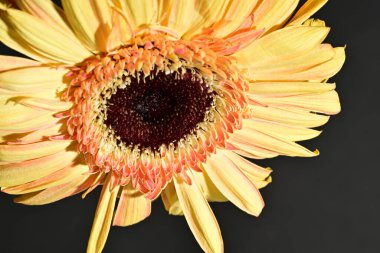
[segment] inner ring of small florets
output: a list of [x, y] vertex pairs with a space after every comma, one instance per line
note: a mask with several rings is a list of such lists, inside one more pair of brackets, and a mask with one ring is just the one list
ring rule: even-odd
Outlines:
[[117, 88], [110, 97], [102, 97], [104, 103], [101, 103], [101, 112], [105, 125], [114, 131], [118, 140], [128, 146], [137, 146], [142, 149], [150, 148], [152, 150], [159, 150], [160, 146], [173, 144], [177, 146], [178, 140], [185, 139], [187, 135], [195, 134], [199, 123], [207, 121], [207, 116], [215, 103], [215, 98], [216, 94], [212, 89], [209, 83], [203, 79], [201, 75], [194, 70], [182, 68], [174, 72], [166, 73], [157, 69], [152, 71], [150, 75], [145, 78], [143, 73], [138, 73], [134, 76], [123, 76], [121, 81]]
[[[74, 106], [68, 114], [67, 128], [71, 138], [77, 141], [79, 151], [83, 153], [93, 173], [112, 173], [112, 184], [126, 185], [131, 181], [133, 187], [147, 194], [147, 198], [155, 198], [171, 179], [175, 175], [189, 183], [188, 170], [200, 170], [201, 164], [218, 148], [226, 148], [226, 141], [234, 130], [241, 127], [242, 115], [246, 105], [245, 91], [247, 87], [246, 81], [239, 73], [232, 58], [217, 54], [201, 41], [170, 40], [164, 35], [157, 34], [135, 38], [130, 44], [108, 54], [91, 57], [72, 69], [66, 77], [69, 84], [64, 99], [73, 102]], [[128, 117], [122, 115], [126, 110]]]

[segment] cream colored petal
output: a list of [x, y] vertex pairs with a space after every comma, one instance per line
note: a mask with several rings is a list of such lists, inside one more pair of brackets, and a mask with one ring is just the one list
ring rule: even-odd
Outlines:
[[38, 18], [21, 11], [13, 9], [7, 9], [7, 11], [0, 12], [2, 20], [8, 20], [12, 27], [24, 41], [28, 47], [32, 49], [39, 54], [54, 61], [72, 64], [80, 62], [92, 55], [89, 51], [83, 47], [79, 41], [74, 36], [70, 36], [57, 30]]
[[272, 182], [272, 178], [270, 175], [268, 178], [261, 180], [257, 180], [254, 178], [250, 178], [250, 175], [249, 174], [245, 174], [252, 182], [255, 186], [257, 189], [261, 189], [265, 187], [270, 183]]
[[298, 4], [299, 0], [263, 0], [258, 8], [253, 12], [254, 18], [254, 24], [255, 28], [259, 29], [263, 28], [267, 31], [271, 31], [280, 28], [288, 19], [296, 8]]
[[264, 62], [274, 62], [279, 59], [288, 57], [294, 55], [298, 52], [307, 51], [312, 49], [319, 45], [325, 38], [329, 32], [329, 28], [325, 27], [295, 26], [291, 26], [271, 33], [255, 41], [250, 45], [242, 50], [233, 55], [238, 59], [238, 64], [242, 67], [258, 66]]
[[225, 202], [229, 200], [219, 191], [219, 190], [215, 185], [207, 174], [206, 170], [204, 167], [206, 165], [203, 165], [203, 171], [201, 172], [194, 172], [193, 174], [195, 181], [200, 187], [205, 197], [208, 201], [217, 202]]
[[119, 0], [123, 10], [129, 19], [132, 26], [136, 29], [140, 27], [145, 27], [152, 24], [157, 24], [158, 6], [158, 0], [141, 0], [137, 1], [133, 0]]
[[77, 152], [71, 152], [65, 151], [56, 154], [22, 162], [4, 165], [0, 165], [0, 187], [6, 187], [24, 184], [39, 179], [57, 171], [71, 164], [77, 156]]
[[82, 186], [86, 181], [89, 177], [89, 175], [81, 175], [67, 183], [52, 187], [39, 192], [33, 193], [29, 193], [16, 198], [13, 200], [17, 203], [28, 205], [43, 205], [52, 203], [75, 194], [79, 191], [83, 191]]
[[100, 253], [103, 249], [105, 245], [106, 241], [110, 228], [116, 200], [119, 189], [119, 185], [110, 193], [111, 176], [108, 177], [103, 186], [101, 194], [99, 200], [89, 240], [87, 249], [86, 253]]
[[221, 18], [228, 4], [229, 0], [221, 0], [217, 1], [211, 0], [200, 0], [195, 2], [195, 11], [192, 17], [192, 21], [191, 25], [183, 36], [184, 39], [190, 39], [194, 36], [203, 32], [204, 29], [208, 28], [217, 21]]
[[0, 41], [10, 48], [23, 54], [27, 56], [40, 62], [52, 62], [52, 60], [43, 56], [34, 50], [29, 46], [27, 44], [12, 28], [10, 28], [8, 24], [1, 18], [0, 19]]
[[274, 58], [270, 61], [265, 61], [253, 63], [250, 66], [247, 75], [248, 78], [252, 80], [276, 80], [279, 78], [276, 76], [281, 76], [281, 80], [289, 76], [290, 81], [292, 74], [301, 72], [328, 61], [334, 58], [335, 54], [335, 50], [332, 46], [327, 44], [323, 44], [313, 49], [285, 57]]
[[339, 48], [334, 48], [335, 52], [335, 56], [330, 60], [326, 62], [314, 67], [304, 71], [293, 74], [288, 77], [289, 78], [293, 80], [304, 80], [321, 81], [326, 80], [337, 74], [341, 69], [342, 68], [345, 61], [345, 48], [341, 47], [337, 47]]
[[279, 153], [260, 146], [255, 144], [256, 143], [251, 143], [243, 142], [239, 140], [231, 138], [227, 142], [232, 145], [237, 149], [232, 150], [238, 154], [249, 158], [256, 159], [272, 158], [276, 157], [280, 154]]
[[339, 113], [341, 109], [339, 99], [337, 92], [333, 90], [328, 92], [309, 94], [305, 94], [290, 96], [278, 97], [264, 96], [254, 95], [250, 95], [250, 98], [260, 102], [260, 103], [275, 107], [289, 107], [300, 108], [309, 111], [317, 112], [326, 114], [331, 115]]
[[0, 88], [6, 89], [14, 91], [22, 92], [29, 91], [27, 92], [39, 91], [42, 89], [49, 89], [55, 92], [58, 88], [63, 87], [63, 76], [67, 73], [67, 69], [61, 68], [57, 69], [52, 67], [30, 67], [28, 68], [24, 68], [16, 69], [0, 73]]
[[151, 212], [151, 201], [143, 194], [139, 191], [133, 188], [131, 183], [123, 187], [122, 191], [113, 222], [113, 226], [127, 226], [135, 224], [143, 220], [149, 216]]
[[231, 136], [231, 140], [242, 144], [249, 145], [253, 145], [267, 149], [271, 151], [276, 152], [280, 155], [292, 156], [309, 157], [317, 156], [319, 154], [317, 151], [313, 152], [291, 141], [286, 140], [276, 137], [265, 134], [255, 130], [242, 128], [242, 130], [238, 130]]
[[74, 164], [52, 173], [46, 176], [31, 182], [16, 186], [10, 187], [2, 188], [2, 191], [8, 194], [12, 194], [16, 195], [23, 194], [40, 191], [49, 188], [55, 187], [59, 185], [65, 184], [74, 180], [79, 176], [89, 171], [89, 167], [87, 165], [79, 164]]
[[299, 109], [286, 107], [286, 108], [265, 107], [263, 106], [254, 105], [249, 107], [252, 112], [253, 117], [256, 118], [287, 124], [296, 126], [309, 127], [317, 127], [323, 125], [327, 123], [330, 117], [325, 115], [322, 115]]
[[66, 22], [66, 18], [64, 13], [62, 9], [56, 5], [50, 0], [15, 0], [20, 9], [33, 15], [39, 18], [47, 23], [52, 26], [54, 26], [58, 29], [63, 31], [71, 35], [72, 31], [71, 30]]
[[168, 211], [169, 214], [174, 215], [183, 215], [183, 212], [177, 196], [175, 189], [173, 181], [166, 186], [166, 188], [162, 191], [161, 196], [162, 200], [164, 204], [165, 210]]
[[177, 32], [180, 37], [187, 32], [191, 25], [195, 16], [199, 15], [195, 10], [195, 5], [196, 1], [192, 1], [170, 0], [164, 0], [163, 6], [165, 6], [166, 11], [169, 12], [168, 16], [168, 20], [163, 24]]
[[211, 180], [226, 198], [242, 210], [252, 215], [257, 216], [260, 214], [264, 206], [264, 202], [259, 192], [254, 185], [234, 163], [224, 155], [216, 153], [207, 158], [207, 162], [204, 168]]
[[66, 122], [63, 121], [53, 125], [54, 126], [47, 127], [31, 132], [25, 134], [25, 133], [16, 134], [12, 133], [10, 134], [8, 133], [0, 132], [0, 136], [2, 136], [3, 140], [3, 142], [13, 142], [19, 144], [23, 144], [34, 143], [44, 141], [50, 136], [55, 136], [59, 135], [66, 134]]
[[229, 0], [224, 14], [221, 19], [217, 21], [215, 25], [213, 25], [214, 32], [214, 36], [222, 38], [228, 35], [238, 29], [248, 16], [252, 13], [258, 2], [258, 0]]
[[57, 99], [56, 100], [40, 98], [28, 97], [22, 97], [15, 99], [17, 103], [19, 103], [27, 107], [33, 108], [35, 109], [39, 109], [57, 112], [60, 111], [65, 111], [69, 109], [73, 106], [73, 102], [67, 102], [61, 101]]
[[65, 150], [73, 143], [70, 141], [44, 141], [40, 142], [26, 144], [22, 144], [12, 145], [0, 144], [0, 161], [3, 163], [10, 163], [19, 162], [46, 156], [51, 155]]
[[106, 51], [106, 47], [108, 36], [111, 30], [112, 21], [111, 18], [111, 8], [108, 1], [100, 0], [83, 1], [73, 0], [63, 0], [62, 4], [68, 19], [73, 29], [78, 37], [90, 50], [95, 51]]
[[316, 137], [320, 135], [321, 131], [316, 130], [307, 128], [294, 126], [271, 122], [263, 120], [255, 119], [248, 119], [243, 121], [243, 126], [246, 128], [253, 129], [264, 133], [270, 135], [274, 136], [290, 141], [302, 141], [311, 139]]
[[256, 180], [261, 179], [265, 179], [269, 177], [272, 172], [273, 171], [269, 168], [264, 168], [253, 163], [231, 151], [227, 150], [224, 150], [220, 152], [222, 152], [224, 156], [228, 157], [245, 175], [250, 175], [249, 178], [255, 178]]
[[14, 98], [0, 94], [0, 132], [17, 133], [23, 133], [33, 131], [38, 129], [47, 127], [56, 123], [59, 119], [53, 116], [54, 111], [39, 110], [34, 108], [27, 107], [17, 102]]
[[31, 60], [26, 58], [11, 56], [0, 55], [0, 72], [8, 71], [8, 70], [27, 67], [32, 67], [40, 65], [41, 64], [37, 61]]
[[[218, 224], [210, 207], [207, 201], [196, 183], [189, 185], [177, 178], [174, 178], [174, 183], [177, 194], [187, 222], [194, 236], [203, 250], [208, 253], [223, 253], [223, 241]], [[188, 174], [192, 181], [194, 180], [191, 172], [189, 170]]]
[[296, 25], [300, 25], [302, 24], [308, 19], [325, 5], [328, 1], [329, 0], [308, 0], [297, 12], [291, 20], [287, 25], [287, 26]]
[[336, 87], [335, 83], [323, 83], [301, 82], [253, 82], [249, 84], [249, 92], [253, 94], [273, 96], [284, 96], [305, 94], [314, 93], [320, 93], [330, 91], [335, 89]]

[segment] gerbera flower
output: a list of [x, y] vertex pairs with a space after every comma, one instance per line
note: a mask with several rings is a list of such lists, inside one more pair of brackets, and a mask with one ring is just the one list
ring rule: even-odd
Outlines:
[[223, 245], [220, 230], [207, 201], [230, 201], [245, 212], [257, 217], [265, 206], [258, 190], [271, 182], [271, 170], [252, 163], [248, 158], [255, 159], [272, 158], [280, 155], [308, 157], [316, 156], [319, 152], [308, 150], [295, 142], [319, 136], [320, 131], [313, 129], [326, 123], [331, 115], [341, 110], [334, 84], [326, 81], [338, 72], [345, 59], [344, 48], [335, 48], [323, 42], [330, 29], [321, 20], [309, 19], [328, 0], [309, 0], [292, 16], [298, 4], [298, 0], [201, 0], [197, 1], [163, 0], [96, 0], [90, 1], [62, 0], [63, 10], [48, 0], [16, 0], [1, 2], [0, 39], [6, 45], [32, 59], [1, 55], [0, 92], [1, 97], [0, 122], [0, 185], [3, 192], [19, 195], [14, 202], [30, 205], [48, 204], [81, 192], [83, 197], [98, 186], [103, 185], [88, 246], [88, 252], [102, 252], [111, 225], [127, 226], [143, 220], [151, 213], [151, 202], [161, 196], [166, 209], [171, 214], [184, 216], [197, 241], [205, 252], [223, 252]]

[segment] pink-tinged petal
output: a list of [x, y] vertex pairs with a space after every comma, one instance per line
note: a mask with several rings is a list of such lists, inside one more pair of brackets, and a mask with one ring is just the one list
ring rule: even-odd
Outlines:
[[[174, 185], [186, 220], [194, 236], [203, 250], [208, 253], [223, 253], [223, 241], [218, 224], [210, 207], [207, 201], [204, 197], [199, 187], [196, 183], [190, 184], [192, 185], [187, 184], [178, 178], [174, 178]], [[193, 180], [192, 172], [188, 172], [188, 176]]]
[[26, 58], [11, 56], [0, 55], [0, 72], [7, 71], [13, 69], [37, 66], [41, 64], [40, 62], [32, 60]]
[[133, 188], [131, 183], [123, 187], [117, 209], [114, 216], [113, 225], [116, 226], [127, 226], [135, 224], [143, 220], [149, 216], [151, 212], [151, 200], [147, 198], [144, 194]]
[[115, 188], [111, 193], [110, 188], [111, 180], [111, 176], [108, 176], [103, 186], [101, 194], [99, 200], [89, 240], [87, 249], [86, 253], [100, 253], [105, 245], [106, 241], [110, 228], [114, 211], [115, 204], [119, 190], [119, 186], [115, 187]]
[[44, 190], [39, 192], [31, 193], [23, 195], [14, 199], [15, 203], [18, 203], [28, 205], [43, 205], [52, 203], [71, 196], [76, 194], [82, 191], [88, 186], [86, 182], [91, 181], [91, 177], [95, 177], [88, 175], [81, 175], [67, 183], [61, 184]]
[[217, 152], [209, 157], [204, 168], [212, 181], [223, 194], [230, 201], [242, 210], [252, 215], [257, 216], [260, 214], [264, 206], [264, 202], [260, 193], [254, 185], [234, 163], [224, 155]]

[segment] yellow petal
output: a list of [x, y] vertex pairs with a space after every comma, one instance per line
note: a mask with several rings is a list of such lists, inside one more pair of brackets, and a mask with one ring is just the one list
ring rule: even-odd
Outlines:
[[298, 52], [307, 51], [312, 49], [319, 45], [325, 38], [329, 32], [329, 28], [325, 27], [295, 26], [291, 26], [274, 32], [254, 41], [251, 45], [239, 51], [234, 55], [238, 60], [238, 64], [243, 67], [247, 67], [259, 65], [263, 62], [273, 62], [280, 58], [285, 58], [295, 54]]
[[256, 62], [251, 64], [248, 71], [247, 75], [249, 79], [254, 80], [286, 80], [288, 79], [292, 80], [292, 74], [301, 72], [305, 71], [313, 67], [328, 61], [335, 57], [335, 52], [334, 48], [327, 44], [317, 46], [317, 47], [308, 51], [304, 51], [300, 53], [296, 53], [293, 55], [289, 55], [286, 57], [282, 57], [274, 58], [269, 61], [264, 60], [260, 62]]
[[317, 127], [323, 125], [327, 123], [330, 117], [325, 115], [322, 115], [299, 109], [286, 107], [287, 108], [281, 108], [258, 106], [254, 105], [249, 107], [252, 112], [253, 117], [256, 118], [267, 120], [275, 122], [283, 123], [291, 125], [307, 127]]
[[13, 69], [28, 67], [31, 67], [40, 65], [40, 63], [36, 61], [25, 58], [20, 57], [10, 56], [0, 55], [0, 72], [7, 71]]
[[195, 35], [202, 33], [204, 29], [209, 27], [217, 21], [218, 21], [221, 16], [224, 12], [225, 8], [226, 8], [229, 1], [227, 0], [221, 0], [217, 1], [211, 0], [200, 0], [196, 1], [195, 8], [192, 18], [192, 23], [185, 34], [183, 36], [184, 39], [191, 39]]
[[301, 108], [308, 111], [323, 113], [330, 115], [339, 113], [341, 109], [339, 99], [337, 92], [333, 90], [334, 91], [327, 91], [329, 92], [305, 94], [290, 96], [278, 97], [264, 96], [254, 95], [250, 95], [251, 98], [263, 104], [276, 107], [290, 107]]
[[165, 6], [166, 11], [169, 13], [167, 22], [163, 23], [163, 24], [177, 32], [180, 37], [187, 32], [191, 25], [195, 15], [199, 15], [195, 11], [195, 1], [168, 0], [164, 0], [163, 6]]
[[299, 1], [297, 0], [263, 0], [260, 5], [254, 13], [254, 24], [257, 29], [261, 29], [263, 28], [267, 31], [271, 31], [281, 27], [291, 15], [297, 6]]
[[111, 193], [110, 190], [111, 176], [109, 176], [103, 186], [101, 194], [99, 200], [89, 240], [87, 249], [86, 253], [100, 253], [104, 247], [106, 242], [112, 220], [113, 213], [116, 200], [119, 189], [118, 185]]
[[260, 214], [264, 206], [264, 202], [259, 192], [253, 184], [232, 161], [225, 156], [217, 153], [208, 157], [207, 162], [204, 168], [211, 180], [213, 182], [226, 198], [242, 210], [252, 215], [257, 216]]
[[30, 92], [43, 89], [49, 89], [54, 91], [63, 85], [63, 77], [67, 72], [67, 70], [63, 68], [58, 69], [50, 67], [31, 67], [25, 68], [16, 69], [0, 73], [0, 88], [7, 89], [14, 91], [24, 92], [26, 91]]
[[64, 184], [70, 182], [74, 179], [83, 174], [89, 171], [89, 167], [87, 165], [79, 164], [70, 165], [62, 169], [52, 173], [46, 176], [31, 182], [16, 186], [10, 187], [2, 188], [2, 191], [8, 194], [13, 194], [17, 195], [40, 191], [49, 188]]
[[246, 128], [252, 129], [274, 136], [290, 141], [301, 141], [311, 139], [316, 137], [320, 135], [321, 131], [319, 131], [302, 127], [298, 127], [290, 125], [287, 125], [279, 123], [275, 123], [267, 121], [255, 119], [248, 119], [243, 121], [243, 126]]
[[318, 152], [312, 152], [304, 147], [293, 142], [289, 141], [276, 137], [261, 133], [255, 130], [242, 128], [242, 130], [238, 130], [231, 136], [231, 140], [242, 144], [249, 145], [254, 145], [271, 151], [276, 152], [280, 155], [294, 156], [307, 157], [312, 157], [318, 155]]
[[40, 142], [26, 144], [22, 144], [12, 145], [0, 144], [0, 161], [3, 162], [10, 163], [23, 161], [37, 158], [54, 154], [63, 151], [69, 147], [72, 143], [71, 141], [44, 141]]
[[[203, 250], [208, 253], [223, 253], [223, 242], [218, 224], [210, 207], [207, 201], [196, 183], [189, 185], [177, 178], [174, 178], [174, 183], [177, 194], [187, 222], [194, 236]], [[190, 170], [188, 174], [192, 181], [194, 180]]]
[[7, 11], [2, 11], [0, 12], [2, 20], [8, 20], [12, 27], [28, 46], [38, 53], [45, 57], [58, 62], [62, 62], [71, 64], [80, 62], [92, 55], [89, 51], [83, 47], [79, 41], [73, 36], [68, 36], [67, 34], [57, 30], [38, 18], [21, 11], [13, 9], [7, 9]]
[[219, 191], [219, 189], [215, 185], [207, 174], [206, 169], [205, 169], [201, 172], [197, 172], [193, 173], [193, 174], [195, 181], [200, 187], [205, 197], [208, 201], [219, 202], [225, 202], [229, 200]]
[[77, 152], [71, 152], [66, 151], [44, 157], [12, 164], [0, 165], [0, 187], [6, 187], [18, 185], [30, 182], [39, 179], [59, 170], [71, 164], [77, 156]]
[[149, 216], [151, 212], [151, 200], [147, 199], [145, 195], [140, 192], [132, 187], [131, 183], [126, 186], [124, 186], [122, 191], [118, 205], [113, 222], [113, 225], [118, 226], [127, 226], [135, 224], [143, 220]]
[[1, 17], [0, 19], [0, 41], [10, 48], [40, 62], [52, 62], [52, 60], [48, 58], [43, 56], [37, 52], [27, 45], [27, 43], [23, 41], [23, 39], [11, 28], [9, 26]]
[[120, 0], [121, 5], [123, 10], [128, 17], [131, 24], [136, 29], [142, 26], [146, 26], [152, 24], [157, 24], [158, 6], [158, 0], [141, 0], [137, 1], [133, 0]]
[[162, 192], [161, 195], [162, 200], [164, 204], [165, 210], [169, 212], [169, 214], [174, 215], [183, 215], [183, 212], [177, 196], [173, 182], [170, 182]]
[[220, 152], [227, 157], [246, 175], [250, 175], [249, 178], [262, 179], [269, 177], [272, 172], [273, 171], [269, 168], [264, 168], [257, 165], [238, 155], [231, 151], [225, 150], [224, 150]]
[[217, 21], [213, 28], [215, 31], [214, 36], [222, 38], [228, 35], [236, 30], [252, 12], [258, 2], [257, 0], [229, 0], [227, 6], [226, 10], [224, 14], [221, 19]]
[[314, 67], [307, 70], [289, 75], [288, 78], [292, 79], [293, 80], [306, 80], [321, 81], [329, 79], [340, 71], [345, 61], [345, 48], [341, 47], [337, 47], [339, 48], [334, 48], [335, 52], [335, 56], [330, 60]]
[[20, 97], [15, 99], [16, 102], [21, 104], [27, 107], [57, 112], [60, 111], [65, 111], [71, 108], [73, 104], [71, 102], [67, 102], [61, 101], [57, 99], [56, 100], [40, 98], [28, 97]]
[[231, 139], [227, 141], [238, 149], [236, 150], [232, 150], [238, 154], [249, 158], [256, 159], [272, 158], [276, 157], [280, 154], [279, 153], [262, 147], [261, 146], [250, 143], [243, 142], [235, 139]]
[[62, 9], [49, 0], [16, 0], [17, 5], [24, 11], [29, 13], [39, 18], [47, 23], [52, 26], [54, 26], [58, 29], [63, 31], [69, 34], [72, 34], [71, 30], [67, 24], [65, 19], [65, 15]]
[[327, 0], [308, 0], [298, 11], [287, 25], [289, 26], [294, 25], [300, 25], [302, 24], [320, 9], [329, 1]]
[[300, 82], [253, 82], [249, 84], [249, 92], [253, 94], [265, 95], [280, 96], [284, 96], [304, 94], [313, 93], [318, 93], [330, 91], [336, 88], [336, 84], [324, 83]]
[[111, 10], [110, 6], [107, 1], [101, 0], [83, 1], [73, 0], [63, 0], [62, 4], [68, 19], [72, 27], [76, 34], [87, 47], [93, 51], [106, 51], [106, 47], [108, 36], [110, 32], [111, 28]]

